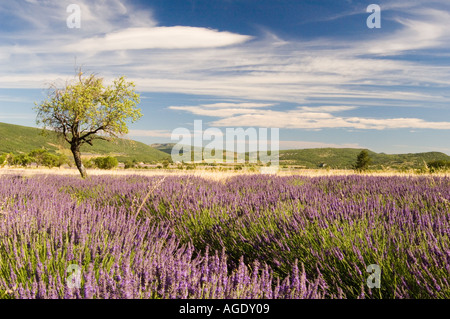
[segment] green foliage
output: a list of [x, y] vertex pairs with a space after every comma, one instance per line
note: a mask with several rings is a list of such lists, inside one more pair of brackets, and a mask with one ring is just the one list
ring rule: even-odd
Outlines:
[[12, 161], [13, 165], [17, 166], [21, 166], [25, 167], [32, 163], [33, 162], [33, 158], [32, 158], [26, 154], [20, 154], [16, 156], [15, 155]]
[[37, 117], [37, 125], [43, 125], [44, 129], [49, 128], [71, 145], [71, 149], [76, 165], [83, 179], [88, 175], [82, 163], [80, 147], [84, 144], [93, 145], [93, 140], [111, 140], [128, 133], [128, 121], [135, 122], [143, 115], [136, 106], [140, 101], [139, 95], [134, 90], [135, 86], [133, 82], [127, 82], [123, 76], [113, 81], [111, 86], [103, 86], [103, 79], [93, 74], [83, 79], [81, 69], [78, 74], [78, 81], [68, 84], [63, 89], [59, 88], [54, 84], [50, 86], [49, 94], [46, 100], [36, 105]]
[[428, 163], [427, 164], [428, 167], [431, 173], [432, 172], [445, 171], [450, 169], [450, 161], [440, 160], [436, 160]]
[[66, 155], [62, 154], [61, 153], [58, 157], [57, 166], [60, 167], [65, 164], [69, 164], [67, 165], [71, 166], [71, 164], [68, 157]]
[[367, 150], [362, 150], [357, 157], [356, 164], [355, 162], [354, 168], [355, 170], [360, 171], [364, 171], [368, 169], [370, 162], [371, 164], [371, 159]]
[[11, 153], [7, 153], [9, 154], [6, 154], [6, 162], [9, 166], [13, 166], [15, 162], [15, 155]]
[[137, 162], [136, 160], [126, 160], [124, 164], [124, 167], [125, 169], [136, 168]]
[[47, 153], [43, 155], [42, 162], [43, 165], [48, 167], [49, 168], [55, 167], [59, 167], [59, 157], [55, 155]]
[[45, 161], [46, 161], [47, 164], [49, 162], [48, 153], [45, 149], [35, 149], [29, 153], [29, 156], [33, 158], [33, 162], [34, 162], [39, 166], [43, 165], [47, 166], [48, 165], [44, 164], [44, 157], [47, 157]]
[[[5, 153], [29, 153], [38, 149], [44, 149], [53, 154], [60, 152], [69, 150], [69, 144], [63, 145], [55, 132], [47, 131], [45, 136], [40, 135], [41, 131], [40, 129], [15, 125], [10, 124], [0, 123], [0, 154]], [[98, 154], [102, 156], [114, 155], [121, 163], [134, 158], [138, 162], [143, 162], [148, 163], [152, 161], [161, 161], [170, 157], [169, 155], [140, 142], [124, 139], [117, 139], [112, 141], [97, 140], [93, 146], [85, 144], [81, 148], [82, 154]], [[66, 156], [68, 164], [69, 159]]]
[[93, 168], [95, 167], [95, 163], [91, 160], [93, 159], [85, 159], [82, 161], [84, 166], [87, 168]]
[[[131, 120], [131, 122], [137, 121], [142, 115], [140, 111], [136, 106], [140, 101], [139, 94], [135, 93], [134, 88], [135, 86], [133, 82], [127, 82], [124, 76], [114, 80], [112, 85], [104, 86], [103, 82], [103, 78], [98, 77], [93, 74], [83, 79], [81, 71], [79, 74], [79, 80], [67, 85], [62, 89], [52, 86], [51, 91], [47, 99], [40, 104], [36, 103], [37, 119], [37, 123], [42, 125], [46, 128], [52, 128], [58, 133], [63, 135], [68, 138], [70, 133], [75, 133], [74, 137], [79, 138], [82, 142], [88, 142], [100, 137], [95, 134], [102, 132], [108, 136], [113, 137], [128, 133], [127, 121]], [[70, 128], [77, 129], [73, 132]]]
[[25, 167], [33, 163], [39, 166], [45, 166], [49, 168], [55, 167], [59, 167], [64, 164], [68, 162], [68, 157], [62, 154], [60, 155], [50, 154], [47, 150], [43, 149], [36, 149], [26, 154], [22, 153], [17, 155], [11, 153], [2, 155], [0, 158], [0, 165], [7, 163], [10, 166], [20, 166]]
[[[280, 150], [280, 165], [295, 165], [301, 168], [316, 168], [319, 164], [324, 163], [328, 167], [332, 169], [348, 169], [353, 168], [356, 158], [363, 149], [339, 148], [318, 148], [316, 149], [286, 150]], [[428, 162], [436, 160], [441, 160], [450, 161], [450, 156], [439, 152], [414, 153], [408, 154], [386, 154], [367, 151], [372, 160], [371, 168], [378, 169], [388, 168], [399, 169], [418, 169], [423, 167], [423, 161]]]
[[164, 160], [162, 163], [163, 168], [168, 168], [169, 164], [170, 164], [168, 160]]
[[109, 156], [107, 157], [98, 157], [94, 159], [94, 162], [97, 167], [101, 169], [110, 169], [114, 168], [118, 166], [118, 162], [117, 158]]

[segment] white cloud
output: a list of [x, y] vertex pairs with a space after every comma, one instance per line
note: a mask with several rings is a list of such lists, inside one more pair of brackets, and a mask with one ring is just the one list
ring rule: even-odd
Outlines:
[[252, 37], [233, 33], [197, 27], [175, 26], [174, 27], [130, 28], [110, 33], [103, 37], [95, 37], [81, 40], [80, 42], [68, 44], [64, 49], [68, 51], [79, 52], [115, 51], [120, 50], [164, 49], [184, 49], [207, 48], [220, 47], [238, 44], [248, 41]]
[[431, 122], [416, 118], [389, 118], [385, 119], [348, 116], [337, 116], [332, 113], [352, 110], [356, 109], [356, 106], [327, 106], [309, 107], [301, 106], [294, 109], [283, 111], [275, 111], [270, 109], [250, 108], [231, 108], [225, 103], [221, 109], [217, 107], [212, 109], [204, 105], [194, 106], [172, 106], [168, 109], [184, 111], [201, 116], [217, 117], [222, 118], [211, 123], [210, 126], [229, 127], [272, 127], [281, 128], [304, 129], [342, 128], [351, 129], [370, 129], [375, 130], [407, 128], [422, 129], [431, 129], [450, 130], [450, 122]]
[[211, 126], [247, 126], [270, 127], [301, 129], [321, 129], [330, 128], [363, 129], [379, 130], [390, 129], [411, 128], [422, 129], [450, 130], [450, 122], [431, 122], [416, 118], [396, 118], [380, 119], [357, 117], [341, 117], [333, 115], [329, 113], [313, 113], [298, 111], [277, 112], [272, 111], [228, 117], [212, 122]]

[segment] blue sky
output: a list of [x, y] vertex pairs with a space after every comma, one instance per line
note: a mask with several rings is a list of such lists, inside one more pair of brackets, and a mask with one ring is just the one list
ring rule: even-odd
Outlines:
[[[141, 97], [140, 107], [144, 116], [139, 122], [130, 125], [130, 138], [148, 143], [171, 142], [171, 132], [178, 127], [193, 129], [194, 120], [203, 120], [204, 128], [216, 127], [224, 131], [229, 127], [274, 127], [280, 129], [280, 148], [347, 147], [368, 148], [377, 152], [396, 153], [439, 151], [450, 154], [450, 14], [449, 0], [414, 1], [358, 1], [350, 0], [334, 1], [240, 0], [88, 1], [18, 0], [0, 2], [0, 122], [36, 126], [33, 105], [45, 98], [45, 90], [49, 82], [63, 83], [73, 77], [75, 60], [88, 73], [94, 72], [109, 81], [122, 75], [135, 82]], [[73, 3], [81, 7], [81, 28], [67, 28], [67, 6]], [[381, 28], [369, 29], [365, 23], [370, 14], [365, 9], [373, 3], [381, 7]]]

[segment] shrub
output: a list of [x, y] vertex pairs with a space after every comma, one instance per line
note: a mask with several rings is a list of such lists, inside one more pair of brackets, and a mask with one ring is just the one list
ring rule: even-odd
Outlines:
[[32, 151], [28, 154], [28, 155], [37, 166], [43, 165], [47, 166], [48, 165], [44, 164], [44, 158], [47, 157], [47, 158], [47, 162], [48, 160], [47, 154], [48, 156], [48, 152], [44, 149], [36, 149]]
[[26, 167], [27, 166], [33, 162], [33, 158], [32, 158], [26, 154], [20, 154], [20, 155], [13, 157], [12, 164], [13, 162], [13, 165]]
[[118, 162], [117, 158], [109, 156], [105, 157], [99, 157], [94, 159], [95, 166], [96, 166], [101, 169], [110, 169], [114, 168], [118, 166]]
[[85, 168], [94, 168], [95, 166], [94, 161], [93, 163], [92, 159], [84, 159], [86, 160], [82, 160], [82, 162]]
[[169, 165], [170, 164], [168, 160], [164, 160], [162, 163], [162, 166], [165, 168], [167, 168]]
[[41, 159], [41, 164], [48, 167], [49, 168], [55, 167], [59, 167], [59, 157], [55, 155], [47, 153], [44, 153]]
[[62, 154], [61, 153], [58, 157], [58, 161], [57, 166], [60, 167], [65, 164], [69, 164], [67, 165], [71, 166], [71, 164], [68, 157], [66, 155]]
[[450, 169], [450, 161], [439, 160], [435, 160], [428, 163], [427, 162], [428, 169], [429, 167], [430, 172], [443, 171], [449, 169]]
[[125, 160], [124, 167], [126, 169], [135, 168], [135, 163], [133, 161], [129, 160], [127, 160], [126, 162]]

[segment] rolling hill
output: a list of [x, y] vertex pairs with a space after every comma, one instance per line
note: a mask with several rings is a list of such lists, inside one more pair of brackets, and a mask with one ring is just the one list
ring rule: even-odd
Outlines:
[[[357, 156], [363, 149], [341, 148], [320, 148], [318, 149], [284, 150], [280, 150], [280, 164], [294, 165], [303, 166], [307, 168], [327, 167], [340, 169], [351, 168], [355, 162]], [[450, 161], [450, 156], [439, 152], [414, 153], [404, 154], [391, 154], [377, 153], [369, 150], [369, 155], [372, 159], [371, 168], [393, 168], [397, 169], [408, 168], [420, 168], [424, 166], [424, 162], [427, 163], [431, 161], [439, 160]]]
[[[317, 148], [313, 149], [280, 150], [280, 165], [287, 165], [296, 166], [304, 168], [314, 168], [325, 167], [340, 169], [351, 169], [356, 160], [357, 155], [361, 152], [362, 149], [346, 148]], [[368, 151], [372, 160], [371, 167], [376, 169], [387, 168], [402, 169], [415, 168], [419, 168], [423, 167], [425, 163], [438, 160], [450, 161], [450, 156], [443, 153], [436, 152], [401, 154], [387, 154]], [[152, 144], [153, 147], [170, 155], [174, 143], [167, 143], [165, 144]]]
[[[28, 153], [34, 149], [43, 148], [47, 149], [50, 153], [59, 153], [70, 154], [69, 143], [59, 140], [55, 133], [50, 131], [44, 136], [41, 135], [42, 130], [37, 128], [28, 127], [4, 123], [0, 123], [0, 154], [5, 153]], [[140, 142], [124, 139], [119, 139], [110, 142], [102, 140], [95, 140], [92, 146], [86, 144], [81, 147], [82, 156], [86, 157], [93, 156], [102, 156], [109, 155], [117, 157], [118, 160], [122, 162], [135, 159], [139, 162], [149, 163], [169, 159], [170, 156], [163, 152]]]

